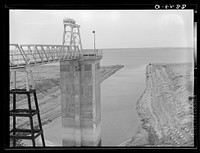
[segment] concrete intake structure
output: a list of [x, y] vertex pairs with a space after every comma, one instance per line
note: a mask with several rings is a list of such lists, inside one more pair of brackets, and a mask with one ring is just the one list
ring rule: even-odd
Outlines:
[[100, 61], [103, 56], [83, 57], [84, 58], [75, 60], [65, 61], [60, 61], [60, 67], [61, 89], [61, 107], [62, 129], [62, 146], [96, 146], [100, 145], [101, 141], [101, 127], [100, 123], [101, 119], [100, 98]]
[[101, 119], [100, 102], [100, 61], [102, 57], [101, 51], [95, 50], [83, 50], [82, 47], [80, 33], [79, 28], [81, 26], [76, 24], [75, 20], [67, 18], [63, 20], [64, 27], [63, 38], [63, 45], [69, 46], [70, 50], [69, 54], [75, 55], [78, 50], [79, 58], [75, 59], [68, 59], [60, 60], [60, 67], [61, 89], [61, 107], [62, 129], [62, 146], [96, 146], [100, 145], [101, 140], [101, 128], [100, 123]]

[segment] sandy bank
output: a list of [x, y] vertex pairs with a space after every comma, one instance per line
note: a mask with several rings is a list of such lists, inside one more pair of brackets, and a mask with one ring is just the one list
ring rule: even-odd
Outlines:
[[193, 67], [192, 63], [186, 63], [184, 64], [152, 64], [147, 66], [146, 71], [146, 88], [143, 94], [137, 103], [137, 112], [141, 119], [142, 123], [140, 129], [136, 135], [132, 139], [125, 142], [120, 145], [123, 146], [194, 146], [194, 132], [193, 121], [194, 115], [193, 108], [194, 104], [193, 97], [194, 78], [193, 73]]

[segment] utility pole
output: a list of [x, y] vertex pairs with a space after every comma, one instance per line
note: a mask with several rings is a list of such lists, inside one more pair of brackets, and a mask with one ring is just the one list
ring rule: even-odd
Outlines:
[[95, 31], [93, 31], [94, 35], [94, 55], [96, 53], [95, 40]]

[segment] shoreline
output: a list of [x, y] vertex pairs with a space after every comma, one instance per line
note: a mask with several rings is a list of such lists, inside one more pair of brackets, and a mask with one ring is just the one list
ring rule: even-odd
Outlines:
[[155, 64], [147, 65], [146, 70], [146, 89], [138, 100], [136, 109], [139, 116], [142, 122], [141, 126], [136, 135], [127, 141], [123, 142], [118, 146], [125, 146], [129, 147], [134, 146], [193, 146], [194, 144], [193, 140], [194, 136], [193, 125], [193, 101], [189, 97], [193, 97], [193, 84], [192, 80], [194, 75], [192, 71], [193, 69], [193, 63], [172, 63], [168, 64], [164, 63]]

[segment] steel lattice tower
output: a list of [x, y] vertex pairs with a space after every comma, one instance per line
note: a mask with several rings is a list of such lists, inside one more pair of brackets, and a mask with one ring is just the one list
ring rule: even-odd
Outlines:
[[79, 31], [80, 25], [77, 25], [75, 20], [69, 18], [65, 18], [63, 21], [64, 27], [63, 37], [63, 41], [62, 45], [68, 46], [70, 47], [70, 51], [80, 51], [81, 56], [82, 54], [82, 47], [80, 33], [80, 29]]

